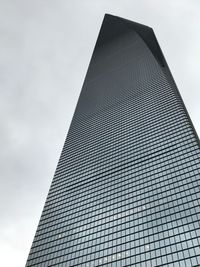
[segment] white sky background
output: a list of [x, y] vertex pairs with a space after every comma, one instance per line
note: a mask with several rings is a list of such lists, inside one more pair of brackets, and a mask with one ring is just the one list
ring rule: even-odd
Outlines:
[[44, 203], [60, 154], [83, 82], [100, 27], [105, 13], [109, 13], [147, 25], [153, 28], [196, 129], [200, 137], [200, 0], [194, 0], [70, 0], [0, 0], [0, 135], [0, 249], [1, 267], [20, 267], [25, 265], [28, 254]]

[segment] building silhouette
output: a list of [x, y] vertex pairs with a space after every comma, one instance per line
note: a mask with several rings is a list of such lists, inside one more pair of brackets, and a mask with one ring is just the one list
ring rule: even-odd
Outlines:
[[45, 204], [33, 242], [26, 265], [28, 267], [36, 266], [43, 267], [56, 266], [61, 267], [78, 266], [85, 267], [98, 266], [119, 267], [123, 266], [146, 267], [189, 267], [200, 266], [200, 150], [199, 141], [185, 107], [152, 29], [143, 25], [110, 15], [105, 15], [74, 115]]

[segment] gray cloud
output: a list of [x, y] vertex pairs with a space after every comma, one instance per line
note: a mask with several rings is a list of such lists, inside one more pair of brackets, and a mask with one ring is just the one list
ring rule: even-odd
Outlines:
[[0, 145], [1, 149], [0, 158], [1, 176], [0, 199], [0, 208], [2, 217], [0, 223], [0, 248], [2, 253], [1, 262], [3, 267], [24, 266], [42, 208], [46, 197], [75, 107], [98, 33], [104, 14], [109, 13], [127, 18], [153, 27], [179, 89], [182, 95], [197, 131], [200, 135], [200, 127], [199, 123], [200, 115], [200, 81], [199, 77], [200, 61], [200, 19], [199, 15], [200, 7], [200, 1], [183, 0], [155, 1], [143, 0], [84, 0], [57, 0], [29, 0], [0, 0], [0, 77], [1, 93], [0, 102], [0, 128], [1, 134]]

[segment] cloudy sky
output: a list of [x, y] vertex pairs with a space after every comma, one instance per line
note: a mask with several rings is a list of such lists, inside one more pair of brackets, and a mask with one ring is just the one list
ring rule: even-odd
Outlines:
[[24, 266], [45, 200], [79, 95], [96, 39], [105, 13], [109, 13], [119, 16], [153, 27], [160, 44], [196, 129], [200, 136], [200, 0], [62, 0], [0, 0], [0, 117], [0, 129], [1, 133], [0, 144], [0, 183], [0, 244], [1, 266], [8, 267], [19, 267]]

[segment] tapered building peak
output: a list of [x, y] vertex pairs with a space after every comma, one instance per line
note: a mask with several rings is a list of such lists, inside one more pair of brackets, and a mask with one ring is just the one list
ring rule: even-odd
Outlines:
[[158, 61], [160, 65], [164, 67], [165, 65], [165, 60], [154, 33], [152, 28], [149, 27], [145, 25], [138, 23], [116, 16], [114, 16], [110, 14], [105, 14], [102, 26], [97, 44], [99, 46], [116, 40], [129, 32], [133, 32], [134, 31], [141, 37], [152, 53]]

